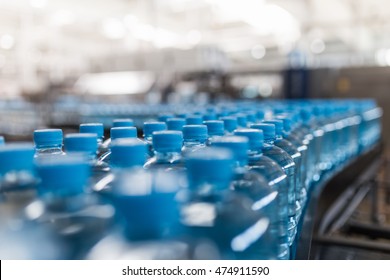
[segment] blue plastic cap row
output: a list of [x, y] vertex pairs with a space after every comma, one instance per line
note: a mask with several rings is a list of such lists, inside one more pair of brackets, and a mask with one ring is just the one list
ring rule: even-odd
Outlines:
[[111, 147], [111, 159], [110, 163], [115, 167], [119, 167], [124, 168], [136, 166], [143, 166], [146, 160], [146, 156], [147, 150], [146, 144], [138, 139], [117, 139], [112, 142]]
[[36, 148], [53, 147], [62, 146], [63, 140], [63, 133], [61, 129], [43, 129], [39, 130], [35, 130], [33, 134], [34, 141]]
[[65, 136], [64, 142], [65, 150], [68, 152], [73, 152], [84, 153], [92, 155], [95, 155], [98, 147], [97, 139], [97, 135], [93, 133], [76, 133], [72, 134], [69, 134]]
[[145, 122], [144, 125], [143, 129], [144, 137], [152, 137], [153, 132], [162, 131], [167, 130], [167, 126], [165, 122]]
[[134, 121], [131, 119], [115, 119], [113, 122], [113, 127], [133, 127], [134, 125]]
[[247, 138], [249, 142], [249, 146], [251, 150], [257, 150], [262, 149], [262, 148], [264, 144], [264, 135], [262, 131], [258, 129], [241, 129], [237, 130], [233, 133], [237, 136], [245, 137]]
[[137, 131], [136, 127], [112, 127], [110, 131], [110, 136], [112, 140], [118, 139], [121, 138], [136, 138], [137, 136]]
[[153, 147], [156, 151], [161, 153], [174, 152], [181, 152], [181, 150], [183, 143], [183, 133], [179, 131], [172, 131], [168, 130], [166, 131], [162, 131], [154, 132], [152, 138]]
[[76, 195], [84, 192], [84, 189], [88, 182], [90, 175], [90, 166], [84, 157], [69, 155], [57, 156], [41, 158], [36, 162], [37, 174], [41, 180], [39, 188], [39, 192], [41, 195], [60, 196]]
[[102, 123], [87, 123], [85, 124], [81, 124], [79, 128], [80, 133], [94, 133], [96, 134], [98, 138], [102, 138], [104, 134], [104, 127]]
[[186, 120], [182, 118], [171, 118], [166, 121], [168, 130], [174, 130], [181, 131], [183, 130], [183, 126], [186, 125]]
[[21, 170], [33, 171], [34, 167], [33, 163], [35, 151], [33, 143], [15, 143], [13, 144], [6, 144], [0, 146], [0, 162], [3, 164], [0, 164], [0, 174], [3, 175], [11, 171], [23, 171]]
[[205, 125], [185, 125], [183, 128], [183, 137], [185, 141], [187, 140], [191, 140], [206, 141], [208, 137], [208, 133], [207, 126]]
[[214, 120], [212, 121], [204, 121], [203, 124], [207, 126], [209, 136], [223, 136], [224, 134], [224, 122], [222, 121]]

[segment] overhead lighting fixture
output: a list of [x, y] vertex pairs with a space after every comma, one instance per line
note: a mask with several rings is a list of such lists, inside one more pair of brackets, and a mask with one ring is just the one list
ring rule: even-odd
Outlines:
[[41, 9], [45, 8], [47, 4], [47, 0], [30, 0], [29, 2], [31, 7], [39, 9]]
[[251, 54], [254, 59], [259, 60], [263, 58], [266, 54], [266, 50], [264, 46], [260, 45], [254, 45], [251, 50]]
[[118, 39], [122, 39], [124, 38], [126, 34], [126, 30], [124, 26], [120, 20], [115, 18], [108, 18], [103, 21], [103, 25], [102, 26], [103, 30], [103, 34], [109, 39], [115, 40]]
[[0, 37], [0, 48], [7, 50], [8, 50], [12, 49], [15, 43], [15, 41], [14, 37], [9, 34], [5, 34]]

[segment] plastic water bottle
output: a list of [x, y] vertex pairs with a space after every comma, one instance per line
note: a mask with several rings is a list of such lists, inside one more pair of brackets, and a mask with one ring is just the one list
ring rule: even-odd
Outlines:
[[266, 156], [262, 152], [264, 145], [264, 136], [262, 130], [252, 129], [241, 129], [235, 131], [235, 135], [236, 135], [248, 138], [249, 142], [248, 158], [249, 162], [250, 170], [257, 172], [266, 178], [270, 187], [277, 193], [278, 213], [277, 211], [278, 218], [277, 222], [271, 222], [271, 229], [279, 238], [279, 242], [278, 259], [289, 259], [288, 216], [288, 190], [287, 175], [279, 165], [277, 162]]
[[[110, 131], [110, 142], [116, 140], [116, 139], [127, 138], [136, 138], [137, 136], [137, 131], [136, 127], [112, 127]], [[107, 152], [102, 155], [99, 159], [99, 161], [103, 163], [108, 164], [110, 163], [111, 153], [111, 152], [110, 148]]]
[[227, 148], [233, 153], [235, 161], [234, 177], [231, 188], [237, 192], [247, 197], [252, 200], [252, 209], [266, 216], [270, 222], [270, 226], [264, 234], [264, 239], [265, 243], [258, 249], [264, 259], [279, 259], [279, 237], [278, 233], [279, 219], [278, 214], [279, 210], [277, 198], [278, 196], [278, 190], [268, 184], [268, 181], [260, 173], [250, 169], [248, 165], [248, 158], [249, 142], [247, 137], [233, 136], [225, 136], [213, 142], [213, 146]]
[[[271, 120], [264, 122], [276, 125], [275, 126], [275, 133], [276, 137], [274, 143], [274, 145], [282, 149], [289, 154], [294, 161], [295, 165], [295, 202], [296, 222], [298, 225], [302, 210], [302, 206], [300, 198], [300, 194], [303, 187], [301, 180], [302, 174], [301, 176], [302, 155], [298, 150], [296, 146], [289, 141], [283, 138], [283, 120]], [[252, 128], [256, 128], [261, 129], [261, 127], [257, 127], [256, 125], [252, 125]]]
[[209, 146], [215, 140], [223, 136], [224, 136], [224, 122], [219, 120], [215, 120], [211, 121], [204, 121], [204, 125], [208, 126], [207, 127], [208, 132], [208, 136], [207, 145]]
[[[117, 226], [107, 237], [103, 239], [92, 249], [88, 255], [87, 259], [110, 259], [137, 260], [141, 259], [152, 260], [168, 260], [189, 259], [191, 251], [189, 245], [181, 237], [178, 206], [176, 200], [176, 180], [173, 178], [169, 180], [158, 180], [158, 178], [154, 178], [153, 172], [133, 168], [132, 170], [124, 171], [123, 176], [127, 176], [126, 180], [119, 180], [115, 181], [110, 197], [111, 201], [115, 208], [117, 213]], [[142, 152], [140, 149], [140, 144], [129, 145], [125, 148], [126, 142], [120, 142], [122, 143], [112, 147], [124, 150], [128, 155], [132, 149], [136, 154], [137, 161], [142, 156], [145, 156], [145, 145]], [[130, 163], [121, 161], [126, 158], [121, 156], [119, 165]], [[165, 176], [173, 176], [173, 173], [164, 173]], [[113, 156], [113, 161], [118, 163], [115, 159]]]
[[80, 125], [79, 130], [80, 133], [93, 133], [97, 135], [98, 150], [98, 154], [97, 156], [99, 157], [105, 153], [106, 151], [107, 153], [107, 147], [104, 147], [103, 143], [104, 141], [104, 127], [102, 123], [86, 123]]
[[109, 205], [101, 202], [92, 194], [87, 194], [85, 191], [88, 186], [90, 171], [90, 165], [81, 157], [67, 155], [60, 157], [43, 158], [37, 162], [37, 172], [40, 179], [40, 183], [38, 189], [40, 195], [40, 199], [33, 202], [25, 208], [26, 218], [31, 221], [44, 227], [47, 227], [56, 232], [57, 236], [65, 243], [69, 253], [67, 258], [74, 259], [79, 259], [83, 258], [93, 245], [106, 234], [113, 221], [114, 209]]
[[308, 154], [308, 150], [307, 141], [304, 140], [302, 136], [300, 138], [298, 135], [291, 133], [293, 126], [293, 122], [291, 117], [285, 116], [278, 116], [278, 119], [281, 119], [283, 122], [283, 137], [289, 141], [297, 147], [297, 149], [301, 154], [302, 158], [300, 172], [300, 179], [301, 185], [300, 190], [297, 194], [297, 198], [298, 198], [302, 206], [304, 206], [306, 202], [307, 196], [307, 170]]
[[33, 161], [35, 152], [34, 145], [27, 143], [19, 143], [17, 144], [9, 144], [0, 146], [0, 196], [1, 214], [2, 218], [14, 216], [24, 207], [34, 199], [36, 195], [36, 188], [38, 181], [35, 175]]
[[147, 144], [148, 150], [147, 148], [149, 157], [153, 157], [154, 155], [154, 151], [152, 143], [152, 138], [153, 132], [162, 131], [167, 130], [167, 126], [165, 122], [145, 122], [144, 125], [143, 130], [143, 134], [144, 140]]
[[183, 126], [186, 125], [186, 120], [181, 118], [171, 118], [166, 121], [168, 130], [174, 130], [181, 131], [183, 130]]
[[265, 233], [268, 229], [269, 224], [269, 220], [259, 213], [251, 209], [252, 200], [229, 189], [233, 175], [233, 167], [234, 163], [232, 155], [229, 150], [218, 148], [205, 148], [189, 156], [186, 161], [188, 173], [189, 188], [181, 209], [181, 220], [188, 234], [188, 238], [193, 240], [194, 243], [201, 239], [208, 239], [216, 241], [222, 259], [261, 259], [265, 257], [261, 253], [261, 247], [264, 243]]
[[103, 161], [98, 161], [97, 156], [97, 151], [98, 145], [97, 138], [96, 134], [81, 133], [67, 134], [64, 139], [64, 144], [65, 150], [67, 154], [78, 154], [84, 156], [85, 158], [90, 164], [92, 168], [92, 174], [93, 182], [97, 182], [109, 172], [109, 167], [107, 163]]
[[206, 147], [206, 144], [208, 137], [207, 125], [185, 125], [183, 128], [183, 137], [184, 141], [183, 144], [182, 153], [184, 157], [188, 156], [189, 154], [197, 151], [202, 148]]
[[64, 152], [62, 151], [63, 137], [63, 133], [61, 129], [43, 129], [41, 130], [35, 130], [33, 135], [34, 137], [34, 141], [36, 149], [35, 157], [40, 157], [56, 155], [64, 155]]
[[176, 170], [181, 170], [185, 169], [181, 152], [183, 144], [183, 133], [179, 131], [168, 131], [162, 131], [154, 132], [152, 141], [154, 150], [155, 150], [155, 155], [145, 163], [144, 168], [148, 169], [159, 168], [163, 169], [167, 171]]
[[296, 216], [296, 172], [295, 174], [296, 166], [294, 161], [289, 154], [279, 147], [275, 146], [276, 137], [275, 126], [274, 124], [269, 124], [263, 123], [256, 126], [257, 128], [262, 130], [264, 135], [264, 139], [263, 154], [277, 162], [279, 166], [283, 169], [287, 176], [288, 196], [288, 216], [289, 218], [288, 225], [289, 240], [290, 246], [293, 242], [297, 231]]
[[228, 116], [220, 118], [224, 123], [225, 134], [228, 135], [233, 135], [234, 130], [238, 128], [238, 124], [237, 119], [236, 117]]
[[4, 145], [5, 144], [5, 140], [3, 136], [0, 136], [0, 145]]

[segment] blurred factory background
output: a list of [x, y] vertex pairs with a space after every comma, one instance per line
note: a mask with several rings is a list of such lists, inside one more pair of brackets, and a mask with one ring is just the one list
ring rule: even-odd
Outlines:
[[[28, 135], [37, 127], [78, 124], [81, 117], [95, 114], [91, 108], [107, 114], [144, 114], [133, 104], [184, 103], [195, 102], [201, 104], [217, 100], [242, 98], [247, 99], [278, 98], [356, 98], [374, 97], [384, 109], [384, 126], [390, 125], [390, 118], [386, 110], [390, 105], [390, 7], [385, 0], [125, 0], [0, 0], [0, 133], [13, 136]], [[102, 104], [126, 104], [119, 108], [86, 106], [97, 103]], [[390, 133], [384, 128], [385, 139], [390, 139]]]

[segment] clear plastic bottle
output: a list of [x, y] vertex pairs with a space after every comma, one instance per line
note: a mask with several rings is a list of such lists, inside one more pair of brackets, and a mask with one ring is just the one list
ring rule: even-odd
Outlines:
[[170, 130], [182, 131], [183, 130], [183, 126], [186, 125], [186, 120], [181, 118], [172, 118], [168, 119], [166, 123], [167, 123], [167, 129]]
[[84, 156], [85, 158], [90, 164], [92, 168], [92, 183], [95, 183], [105, 176], [109, 171], [109, 166], [106, 162], [102, 161], [98, 161], [97, 156], [97, 151], [98, 145], [97, 138], [96, 134], [86, 133], [75, 133], [66, 135], [64, 139], [64, 144], [65, 150], [67, 154], [76, 154]]
[[[169, 260], [190, 259], [190, 247], [181, 237], [178, 206], [175, 198], [176, 194], [175, 183], [176, 179], [166, 180], [161, 180], [153, 179], [153, 172], [140, 169], [135, 169], [119, 172], [125, 172], [126, 180], [121, 180], [113, 182], [113, 187], [110, 196], [111, 201], [115, 208], [118, 215], [117, 221], [117, 227], [106, 237], [99, 242], [90, 252], [87, 257], [88, 259], [139, 260]], [[145, 151], [137, 151], [136, 152], [138, 156], [145, 155]], [[165, 173], [165, 176], [173, 176], [173, 173]], [[167, 181], [174, 184], [168, 186]]]
[[63, 137], [63, 133], [61, 129], [43, 129], [41, 130], [35, 130], [33, 136], [36, 149], [35, 157], [40, 157], [56, 155], [64, 155], [64, 152], [62, 151]]
[[104, 127], [102, 123], [86, 123], [80, 125], [79, 130], [80, 133], [93, 133], [97, 135], [98, 151], [97, 157], [99, 157], [105, 153], [106, 151], [107, 153], [107, 147], [104, 147], [103, 143], [104, 141]]
[[8, 144], [0, 146], [0, 194], [1, 216], [0, 221], [9, 217], [15, 217], [19, 211], [31, 202], [36, 196], [36, 187], [38, 183], [38, 180], [35, 174], [33, 162], [35, 150], [33, 145], [29, 143], [16, 143], [14, 144]]
[[208, 126], [207, 127], [208, 132], [208, 136], [207, 145], [210, 146], [213, 141], [224, 135], [224, 122], [219, 120], [213, 120], [211, 121], [204, 121], [204, 125]]
[[264, 239], [265, 243], [260, 246], [259, 251], [263, 258], [270, 259], [279, 259], [279, 234], [278, 230], [279, 218], [279, 208], [277, 199], [278, 195], [278, 190], [273, 186], [269, 185], [267, 179], [260, 174], [260, 173], [250, 169], [248, 165], [249, 145], [248, 137], [232, 136], [225, 136], [213, 142], [212, 146], [230, 149], [229, 150], [233, 153], [235, 161], [234, 176], [231, 187], [234, 191], [247, 197], [252, 200], [252, 209], [266, 216], [269, 220], [270, 226], [264, 234]]
[[263, 124], [258, 124], [257, 129], [262, 129], [264, 137], [264, 142], [262, 150], [264, 155], [270, 158], [276, 162], [283, 170], [287, 174], [288, 204], [288, 226], [289, 246], [293, 243], [297, 230], [296, 217], [296, 210], [295, 181], [296, 183], [295, 165], [294, 161], [289, 154], [282, 149], [274, 145], [276, 138], [275, 125], [262, 123]]
[[210, 148], [208, 147], [188, 157], [186, 163], [188, 174], [189, 187], [181, 208], [181, 220], [189, 237], [196, 241], [200, 239], [209, 239], [214, 241], [217, 245], [222, 259], [260, 259], [267, 258], [267, 256], [262, 255], [261, 248], [265, 241], [265, 237], [264, 233], [268, 230], [269, 220], [263, 215], [251, 209], [252, 200], [229, 189], [233, 175], [233, 167], [234, 163], [232, 155], [229, 150], [218, 148]]
[[272, 231], [279, 237], [278, 246], [279, 244], [278, 259], [289, 259], [290, 255], [289, 248], [289, 233], [288, 229], [289, 225], [288, 208], [288, 187], [287, 176], [286, 174], [276, 161], [264, 155], [262, 151], [264, 144], [264, 136], [262, 130], [252, 129], [241, 129], [235, 131], [235, 135], [236, 135], [248, 138], [249, 142], [248, 157], [250, 170], [257, 172], [266, 178], [270, 187], [277, 193], [278, 213], [277, 211], [278, 218], [277, 222], [271, 222], [270, 226]]
[[[274, 145], [282, 149], [288, 153], [294, 161], [295, 165], [295, 198], [296, 202], [295, 203], [296, 207], [295, 212], [296, 210], [296, 222], [298, 225], [302, 212], [303, 206], [300, 199], [300, 194], [303, 188], [301, 180], [302, 177], [301, 172], [302, 160], [302, 156], [297, 147], [289, 141], [283, 138], [283, 120], [269, 120], [264, 122], [276, 125], [275, 126], [275, 133], [276, 137]], [[252, 125], [252, 128], [257, 128], [256, 125]], [[259, 126], [258, 129], [262, 129]]]
[[123, 186], [126, 181], [138, 181], [137, 186], [142, 186], [151, 180], [138, 180], [140, 178], [145, 178], [146, 174], [143, 166], [146, 161], [146, 156], [147, 144], [144, 142], [137, 139], [126, 138], [124, 139], [118, 139], [113, 141], [111, 147], [111, 160], [110, 162], [111, 172], [94, 185], [93, 190], [107, 197], [112, 193], [115, 186]]
[[185, 125], [183, 128], [183, 140], [184, 138], [183, 144], [182, 153], [185, 159], [189, 154], [197, 151], [202, 148], [206, 147], [206, 144], [208, 137], [207, 125]]
[[181, 152], [183, 144], [183, 133], [179, 131], [162, 131], [154, 132], [152, 141], [154, 150], [156, 154], [145, 163], [144, 168], [149, 169], [159, 168], [167, 171], [176, 170], [181, 170], [185, 169], [183, 160]]
[[[112, 140], [113, 141], [117, 139], [130, 138], [137, 138], [137, 131], [136, 127], [112, 127], [110, 131], [110, 144]], [[108, 164], [110, 163], [111, 151], [109, 148], [108, 151], [102, 155], [99, 159], [99, 162], [102, 162], [102, 164]], [[107, 147], [110, 148], [110, 146]]]
[[43, 158], [37, 161], [37, 172], [40, 182], [38, 189], [39, 193], [39, 199], [28, 205], [25, 210], [25, 215], [27, 220], [55, 232], [57, 237], [64, 243], [68, 253], [64, 258], [68, 259], [83, 259], [85, 255], [108, 231], [113, 222], [114, 210], [110, 205], [100, 201], [95, 195], [85, 193], [89, 182], [90, 166], [83, 157], [65, 155], [67, 156]]
[[167, 126], [165, 122], [145, 122], [144, 125], [143, 130], [143, 134], [144, 140], [147, 144], [148, 149], [148, 155], [149, 157], [153, 157], [154, 155], [154, 151], [152, 143], [152, 138], [153, 132], [162, 131], [167, 130]]
[[0, 145], [4, 145], [5, 144], [5, 140], [3, 136], [0, 136]]

